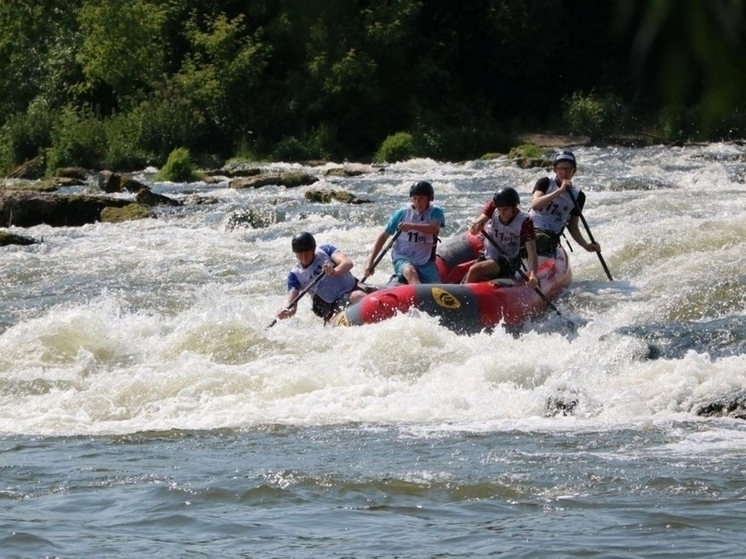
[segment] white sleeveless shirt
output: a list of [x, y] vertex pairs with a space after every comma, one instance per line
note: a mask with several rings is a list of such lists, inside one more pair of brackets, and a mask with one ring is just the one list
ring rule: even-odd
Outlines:
[[[563, 194], [554, 199], [546, 206], [539, 210], [531, 209], [529, 213], [533, 220], [536, 229], [547, 230], [559, 235], [569, 220], [570, 215], [574, 207], [574, 203], [568, 192], [564, 192]], [[559, 186], [555, 177], [551, 180], [546, 192], [547, 195], [559, 189]], [[573, 185], [571, 190], [577, 200], [580, 191]]]
[[[432, 234], [426, 234], [415, 231], [407, 231], [401, 233], [392, 249], [392, 258], [394, 261], [398, 259], [405, 259], [415, 265], [421, 265], [425, 264], [432, 259], [436, 240], [436, 236]], [[428, 224], [435, 219], [433, 215], [435, 206], [430, 205], [427, 210], [422, 213], [418, 213], [410, 206], [404, 209], [401, 221], [401, 223], [424, 223]]]
[[497, 244], [504, 253], [502, 254], [488, 241], [484, 245], [485, 256], [490, 259], [496, 259], [501, 256], [513, 259], [518, 258], [521, 245], [521, 231], [526, 220], [529, 220], [529, 214], [520, 209], [513, 217], [509, 223], [505, 224], [500, 221], [498, 211], [495, 211], [490, 221], [490, 231]]
[[[315, 294], [328, 303], [332, 303], [344, 294], [352, 290], [356, 284], [356, 280], [350, 271], [344, 274], [339, 276], [326, 277], [319, 281], [310, 291]], [[330, 256], [320, 248], [316, 248], [314, 255], [314, 259], [310, 265], [305, 268], [296, 262], [291, 271], [297, 278], [303, 290], [318, 274], [323, 273], [321, 269], [324, 263], [331, 260]]]

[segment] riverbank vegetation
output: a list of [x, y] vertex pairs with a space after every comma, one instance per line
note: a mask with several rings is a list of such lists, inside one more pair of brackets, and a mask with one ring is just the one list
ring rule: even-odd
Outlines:
[[7, 172], [28, 160], [40, 159], [48, 173], [65, 166], [127, 170], [164, 165], [174, 149], [182, 149], [205, 168], [231, 157], [271, 160], [346, 159], [388, 161], [417, 156], [456, 160], [510, 150], [524, 131], [585, 135], [596, 143], [630, 135], [658, 143], [746, 137], [746, 69], [743, 2], [737, 0], [687, 1], [644, 0], [474, 0], [464, 4], [443, 0], [226, 0], [219, 2], [200, 0], [0, 0], [0, 170]]

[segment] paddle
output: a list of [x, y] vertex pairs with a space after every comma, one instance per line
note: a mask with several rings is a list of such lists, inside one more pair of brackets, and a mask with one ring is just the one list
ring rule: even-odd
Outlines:
[[[393, 245], [403, 231], [400, 229], [395, 233], [377, 256], [374, 261], [371, 270], [371, 275], [383, 257]], [[370, 275], [366, 274], [360, 281], [360, 283], [364, 283]]]
[[[318, 283], [325, 277], [324, 271], [320, 271], [308, 285], [295, 296], [287, 306], [284, 310], [288, 310], [296, 305], [299, 300], [305, 295]], [[273, 327], [277, 323], [278, 319], [276, 317], [267, 327], [267, 329]]]
[[570, 252], [574, 252], [571, 244], [567, 238], [563, 229], [562, 234], [562, 236]]
[[[566, 192], [568, 192], [570, 196], [582, 222], [590, 240], [594, 244], [595, 240], [585, 219], [574, 195], [570, 189]], [[607, 276], [610, 281], [614, 281], [608, 267], [600, 251], [596, 251], [597, 255]]]
[[[510, 259], [501, 247], [497, 243], [493, 237], [485, 230], [483, 229], [482, 234], [503, 257], [509, 260]], [[544, 301], [544, 302], [562, 318], [564, 318], [560, 311], [556, 307], [541, 290], [539, 287], [535, 287], [534, 290]], [[528, 283], [529, 279], [527, 275], [521, 269], [517, 269], [518, 272], [523, 279]], [[569, 320], [566, 321], [569, 328], [574, 329], [574, 324]]]

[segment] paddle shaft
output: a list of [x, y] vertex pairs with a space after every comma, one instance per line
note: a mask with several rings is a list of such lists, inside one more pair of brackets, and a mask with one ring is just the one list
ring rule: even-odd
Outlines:
[[[570, 189], [566, 192], [568, 192], [579, 215], [581, 221], [588, 235], [590, 241], [595, 244], [596, 242], [585, 219], [574, 195]], [[609, 280], [613, 282], [613, 279], [609, 269], [600, 251], [595, 251]]]
[[[374, 261], [371, 270], [371, 274], [384, 256], [391, 248], [398, 238], [403, 231], [400, 229], [396, 231], [396, 232], [377, 256]], [[370, 275], [365, 275], [360, 281], [360, 283], [364, 283]]]
[[[314, 278], [310, 283], [295, 296], [287, 306], [284, 310], [288, 310], [296, 305], [299, 300], [304, 296], [317, 284], [325, 277], [324, 271], [320, 271]], [[276, 317], [266, 328], [271, 328], [277, 323], [278, 319]]]
[[[510, 260], [510, 259], [505, 252], [497, 243], [493, 237], [486, 230], [482, 230], [482, 234], [505, 259]], [[539, 287], [534, 287], [534, 291], [543, 299], [545, 303], [562, 318], [562, 314], [556, 307], [548, 298]], [[527, 283], [529, 280], [528, 276], [521, 269], [517, 269], [520, 275]]]

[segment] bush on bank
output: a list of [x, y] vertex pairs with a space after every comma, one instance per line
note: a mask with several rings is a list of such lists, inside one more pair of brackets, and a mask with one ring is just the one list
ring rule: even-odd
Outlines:
[[[273, 144], [263, 137], [239, 144], [230, 152], [224, 147], [209, 153], [197, 150], [193, 146], [212, 136], [214, 130], [175, 101], [176, 107], [161, 103], [144, 103], [127, 112], [117, 112], [103, 118], [87, 109], [78, 110], [69, 105], [56, 112], [39, 100], [31, 104], [27, 112], [12, 115], [0, 129], [0, 170], [7, 172], [40, 154], [45, 155], [48, 176], [63, 167], [133, 171], [152, 165], [168, 168], [170, 177], [183, 176], [194, 181], [194, 175], [186, 171], [186, 161], [211, 161], [232, 156], [275, 161], [340, 160], [350, 156], [338, 140], [335, 127], [326, 123], [299, 137], [290, 135]], [[549, 126], [555, 133], [589, 136], [595, 143], [624, 134], [643, 134], [654, 142], [679, 142], [689, 139], [705, 140], [697, 127], [699, 116], [696, 106], [680, 111], [669, 109], [645, 119], [631, 117], [634, 111], [616, 96], [577, 92], [564, 100], [561, 118]], [[451, 125], [431, 120], [427, 125], [419, 125], [414, 131], [402, 131], [383, 137], [371, 158], [375, 162], [394, 162], [420, 157], [454, 161], [478, 158], [486, 153], [506, 153], [520, 143], [515, 140], [522, 132], [534, 132], [514, 123], [504, 124], [489, 121]], [[730, 122], [720, 123], [719, 128], [726, 133], [746, 132], [746, 112], [736, 110]]]
[[408, 160], [418, 155], [414, 136], [407, 132], [399, 132], [387, 137], [382, 143], [372, 160], [377, 163], [391, 163]]
[[163, 181], [182, 182], [193, 182], [201, 178], [200, 174], [196, 172], [196, 170], [188, 149], [181, 147], [171, 151], [165, 164], [156, 175], [155, 180]]

